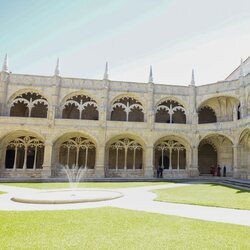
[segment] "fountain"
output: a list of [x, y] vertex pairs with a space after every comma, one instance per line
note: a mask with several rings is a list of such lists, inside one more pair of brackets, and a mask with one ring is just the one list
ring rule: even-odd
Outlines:
[[86, 173], [87, 169], [87, 167], [79, 167], [75, 165], [71, 166], [73, 167], [71, 168], [67, 165], [65, 166], [61, 166], [65, 173], [66, 173], [68, 180], [71, 189], [77, 188], [78, 185], [82, 178], [84, 173]]
[[12, 201], [23, 203], [38, 204], [68, 204], [79, 203], [94, 202], [110, 200], [119, 198], [123, 196], [123, 194], [119, 192], [110, 190], [88, 189], [79, 188], [77, 187], [82, 178], [87, 171], [87, 168], [79, 167], [74, 164], [71, 168], [68, 166], [60, 166], [66, 174], [70, 187], [69, 189], [56, 189], [52, 190], [40, 191], [31, 192], [16, 196], [11, 198]]

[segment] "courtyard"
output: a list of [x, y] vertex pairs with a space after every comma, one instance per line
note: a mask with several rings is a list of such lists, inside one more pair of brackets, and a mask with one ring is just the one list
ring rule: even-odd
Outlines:
[[110, 190], [119, 192], [124, 195], [118, 199], [96, 202], [91, 202], [72, 204], [31, 204], [14, 202], [10, 199], [15, 195], [59, 190], [63, 192], [69, 188], [68, 183], [1, 183], [0, 187], [1, 195], [0, 194], [1, 249], [129, 249], [231, 249], [249, 249], [250, 221], [250, 195], [248, 190], [224, 186], [217, 183], [200, 183], [196, 184], [190, 183], [150, 182], [96, 182], [79, 183], [78, 190]]

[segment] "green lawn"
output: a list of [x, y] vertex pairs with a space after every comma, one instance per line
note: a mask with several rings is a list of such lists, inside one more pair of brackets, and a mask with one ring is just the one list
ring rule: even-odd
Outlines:
[[10, 249], [14, 250], [29, 249], [61, 249], [137, 249], [198, 249], [249, 249], [250, 235], [250, 227], [241, 226], [223, 223], [209, 222], [164, 215], [111, 208], [99, 208], [95, 209], [91, 209], [71, 211], [14, 212], [0, 212], [0, 219], [1, 223], [0, 230], [1, 240], [0, 249]]
[[[156, 185], [169, 184], [166, 182], [83, 182], [79, 183], [78, 187], [85, 188], [121, 188], [136, 187], [147, 186]], [[33, 188], [44, 189], [65, 188], [69, 188], [69, 183], [65, 182], [60, 182], [56, 183], [0, 183], [0, 184], [21, 187]]]
[[250, 209], [250, 192], [236, 188], [227, 187], [217, 184], [193, 184], [192, 186], [180, 187], [168, 189], [164, 189], [154, 190], [153, 192], [159, 196], [155, 199], [158, 201], [180, 203], [191, 204], [209, 206], [224, 207], [229, 208], [246, 209]]

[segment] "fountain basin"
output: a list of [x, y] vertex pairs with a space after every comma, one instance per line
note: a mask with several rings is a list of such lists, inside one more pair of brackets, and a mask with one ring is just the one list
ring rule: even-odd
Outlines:
[[53, 190], [41, 191], [33, 193], [19, 195], [11, 198], [11, 200], [17, 202], [21, 203], [38, 204], [68, 204], [79, 203], [94, 202], [105, 201], [119, 198], [123, 196], [123, 194], [119, 192], [115, 191], [103, 190], [89, 190], [75, 189], [73, 190], [65, 189], [63, 190]]

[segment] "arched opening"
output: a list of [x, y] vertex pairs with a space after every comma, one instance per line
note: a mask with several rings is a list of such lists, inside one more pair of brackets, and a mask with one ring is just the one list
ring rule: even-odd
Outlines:
[[144, 120], [144, 111], [143, 107], [141, 103], [135, 99], [131, 97], [122, 97], [124, 98], [117, 99], [113, 104], [111, 108], [111, 120], [114, 121], [126, 121], [143, 122]]
[[83, 95], [77, 95], [70, 98], [65, 102], [63, 106], [62, 117], [66, 119], [81, 119], [94, 120], [98, 120], [98, 116], [99, 116], [98, 112], [97, 103], [91, 98], [87, 96]]
[[39, 94], [35, 93], [27, 92], [18, 96], [11, 102], [10, 115], [10, 116], [23, 117], [32, 117], [43, 118], [47, 118], [48, 104], [47, 100]]
[[250, 129], [246, 129], [241, 133], [239, 141], [239, 146], [234, 150], [237, 150], [238, 157], [238, 161], [236, 166], [234, 167], [238, 168], [236, 172], [237, 175], [235, 177], [246, 179], [250, 179]]
[[241, 112], [240, 109], [241, 111], [241, 106], [239, 105], [238, 104], [237, 113], [237, 119], [240, 120], [241, 118]]
[[200, 174], [206, 174], [204, 175], [211, 174], [217, 176], [221, 176], [223, 167], [226, 166], [228, 172], [232, 172], [233, 164], [233, 145], [231, 140], [225, 136], [220, 134], [212, 134], [205, 137], [200, 141], [198, 149], [198, 166]]
[[217, 166], [217, 152], [214, 146], [208, 143], [203, 143], [199, 145], [198, 152], [198, 162], [199, 170], [200, 174], [212, 174], [212, 168]]
[[143, 169], [143, 148], [141, 144], [135, 140], [131, 138], [127, 137], [122, 137], [119, 139], [113, 140], [108, 147], [108, 170], [107, 174], [111, 177], [122, 177], [141, 176]]
[[240, 104], [240, 102], [237, 98], [230, 96], [217, 96], [209, 99], [203, 102], [199, 107], [198, 112], [199, 118], [199, 122], [200, 124], [205, 123], [224, 122], [237, 120], [237, 108]]
[[183, 106], [177, 102], [172, 100], [162, 101], [156, 108], [155, 121], [155, 122], [160, 123], [186, 123], [186, 112]]
[[186, 149], [184, 145], [176, 139], [163, 139], [158, 142], [155, 146], [154, 149], [154, 160], [155, 170], [161, 167], [162, 169], [169, 170], [176, 170], [178, 171], [186, 168]]
[[5, 168], [8, 169], [37, 169], [42, 168], [43, 161], [44, 155], [44, 143], [40, 140], [34, 137], [30, 136], [19, 136], [21, 137], [17, 137], [13, 140], [9, 141], [6, 148], [5, 159]]
[[211, 107], [210, 107], [207, 106], [203, 107], [199, 110], [198, 115], [198, 122], [199, 124], [210, 123], [216, 123], [217, 121], [216, 115], [214, 111]]
[[87, 169], [94, 169], [95, 165], [96, 157], [96, 148], [94, 143], [90, 140], [84, 137], [78, 136], [76, 137], [71, 137], [66, 139], [60, 144], [59, 153], [59, 164], [65, 166], [71, 167], [74, 166], [79, 167], [83, 167]]

